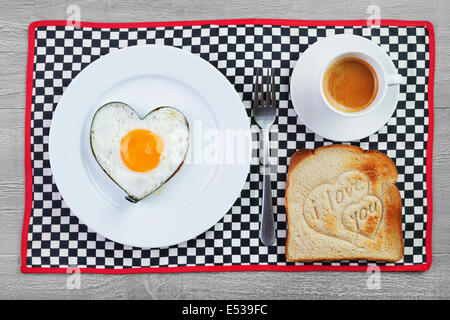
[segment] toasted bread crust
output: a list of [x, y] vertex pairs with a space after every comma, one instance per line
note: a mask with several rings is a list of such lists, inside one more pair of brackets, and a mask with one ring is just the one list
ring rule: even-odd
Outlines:
[[369, 180], [371, 185], [378, 193], [383, 195], [382, 200], [384, 208], [384, 213], [382, 222], [384, 225], [384, 230], [383, 234], [379, 234], [375, 243], [368, 248], [373, 251], [380, 250], [382, 244], [388, 241], [394, 245], [395, 254], [391, 254], [382, 259], [375, 259], [390, 262], [394, 262], [400, 260], [403, 256], [403, 237], [401, 221], [402, 207], [401, 199], [399, 191], [395, 184], [398, 178], [398, 174], [395, 164], [388, 156], [381, 152], [373, 150], [364, 150], [359, 147], [351, 145], [329, 145], [312, 150], [310, 149], [301, 149], [295, 152], [292, 156], [289, 165], [286, 188], [285, 199], [285, 203], [288, 229], [286, 243], [286, 257], [288, 261], [297, 262], [332, 261], [353, 260], [375, 260], [371, 254], [363, 255], [339, 255], [339, 257], [334, 257], [332, 252], [325, 258], [298, 257], [291, 255], [290, 245], [293, 235], [290, 227], [292, 222], [289, 205], [289, 192], [292, 182], [291, 175], [294, 173], [298, 166], [302, 166], [305, 160], [320, 154], [325, 151], [338, 150], [348, 153], [352, 153], [358, 157], [364, 156], [364, 161], [359, 159], [354, 161], [347, 161], [345, 169], [361, 171]]

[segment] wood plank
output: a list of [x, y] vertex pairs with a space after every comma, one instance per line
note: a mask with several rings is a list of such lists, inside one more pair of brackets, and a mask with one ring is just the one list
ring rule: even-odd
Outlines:
[[380, 273], [380, 289], [371, 289], [367, 286], [369, 274], [365, 272], [242, 272], [200, 273], [150, 274], [114, 275], [80, 274], [80, 289], [68, 289], [67, 281], [71, 275], [65, 274], [19, 274], [19, 256], [0, 256], [0, 285], [3, 289], [0, 293], [0, 299], [11, 298], [42, 299], [67, 298], [90, 299], [282, 299], [387, 299], [393, 298], [402, 299], [428, 299], [449, 298], [450, 277], [443, 276], [450, 273], [450, 255], [434, 255], [434, 264], [428, 272], [386, 272]]
[[246, 298], [314, 298], [385, 298], [450, 298], [450, 229], [449, 200], [450, 188], [450, 133], [448, 129], [450, 118], [450, 22], [447, 15], [450, 10], [450, 1], [444, 0], [431, 1], [413, 0], [380, 0], [375, 2], [381, 9], [381, 18], [393, 18], [415, 20], [429, 20], [434, 24], [436, 32], [436, 78], [435, 85], [436, 123], [434, 157], [434, 225], [433, 238], [434, 262], [430, 271], [423, 273], [382, 273], [381, 290], [369, 290], [366, 285], [367, 277], [366, 273], [338, 273], [334, 272], [298, 273], [270, 272], [164, 274], [119, 275], [81, 275], [81, 290], [68, 290], [66, 284], [68, 275], [54, 275], [22, 274], [18, 272], [21, 224], [23, 212], [23, 146], [27, 36], [27, 28], [30, 21], [46, 19], [64, 19], [68, 17], [66, 10], [69, 5], [76, 4], [80, 6], [82, 20], [112, 22], [157, 21], [238, 18], [323, 19], [363, 19], [369, 16], [366, 11], [370, 2], [351, 0], [340, 2], [332, 0], [283, 0], [276, 2], [268, 0], [228, 0], [191, 1], [159, 0], [136, 2], [131, 0], [111, 1], [39, 1], [30, 0], [18, 1], [7, 0], [0, 2], [0, 285], [0, 298], [151, 298], [155, 299], [174, 298], [226, 299]]
[[[288, 19], [363, 19], [368, 17], [366, 3], [348, 1], [344, 5], [340, 2], [330, 0], [317, 2], [311, 1], [248, 1], [244, 2], [235, 0], [229, 1], [212, 0], [200, 5], [201, 1], [197, 0], [188, 2], [166, 1], [161, 0], [144, 2], [137, 5], [131, 0], [127, 0], [116, 3], [100, 1], [96, 2], [87, 1], [77, 3], [81, 11], [81, 19], [87, 21], [101, 21], [124, 22], [212, 19], [237, 18], [257, 18], [264, 17]], [[8, 1], [0, 4], [0, 11], [2, 15], [0, 21], [0, 39], [8, 39], [2, 42], [0, 65], [0, 98], [4, 96], [21, 95], [15, 99], [23, 109], [25, 98], [25, 73], [27, 45], [27, 28], [29, 23], [36, 20], [51, 19], [65, 20], [69, 15], [65, 12], [69, 5], [73, 5], [72, 1], [51, 2], [46, 8], [45, 1], [17, 3], [12, 4]], [[436, 106], [443, 108], [450, 107], [450, 91], [446, 90], [450, 84], [450, 63], [438, 63], [450, 60], [450, 23], [446, 16], [450, 9], [450, 2], [443, 0], [429, 2], [417, 1], [394, 1], [385, 0], [377, 2], [381, 9], [381, 18], [389, 18], [425, 20], [429, 20], [435, 25], [438, 46], [436, 52], [437, 56], [436, 77]], [[5, 104], [0, 103], [0, 108], [4, 108]], [[270, 17], [265, 13], [270, 11]], [[9, 109], [11, 104], [6, 104]]]

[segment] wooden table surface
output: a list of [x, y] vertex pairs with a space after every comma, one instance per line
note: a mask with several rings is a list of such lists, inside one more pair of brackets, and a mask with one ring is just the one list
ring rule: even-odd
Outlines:
[[[449, 129], [450, 115], [450, 0], [389, 0], [347, 1], [323, 0], [237, 1], [233, 0], [145, 1], [103, 1], [81, 0], [77, 1], [25, 0], [0, 0], [0, 299], [17, 298], [47, 299], [54, 298], [76, 298], [99, 299], [109, 298], [190, 299], [254, 299], [334, 299], [359, 298], [363, 299], [450, 298], [450, 133]], [[379, 6], [382, 19], [430, 20], [434, 25], [436, 34], [435, 123], [435, 141], [433, 159], [434, 218], [433, 223], [433, 264], [430, 270], [422, 273], [381, 273], [380, 289], [369, 289], [367, 285], [368, 274], [364, 272], [242, 272], [115, 275], [81, 274], [80, 289], [69, 289], [67, 285], [68, 274], [23, 274], [19, 271], [20, 261], [20, 243], [24, 204], [24, 148], [25, 86], [27, 46], [27, 29], [30, 22], [37, 20], [64, 20], [68, 18], [67, 9], [72, 4], [78, 5], [81, 10], [81, 21], [121, 22], [251, 18], [307, 19], [368, 19], [367, 7], [373, 4]]]

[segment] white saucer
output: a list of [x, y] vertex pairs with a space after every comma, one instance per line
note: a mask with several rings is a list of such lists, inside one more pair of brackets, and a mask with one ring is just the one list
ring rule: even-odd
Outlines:
[[385, 97], [380, 106], [367, 114], [359, 117], [347, 117], [339, 115], [328, 108], [321, 99], [318, 85], [321, 70], [327, 62], [335, 56], [350, 51], [363, 51], [376, 57], [384, 67], [388, 74], [397, 74], [398, 72], [390, 58], [382, 48], [364, 37], [352, 35], [337, 35], [321, 39], [308, 48], [300, 57], [292, 73], [290, 83], [291, 100], [294, 108], [301, 121], [312, 131], [325, 138], [337, 141], [352, 141], [362, 139], [374, 133], [384, 126], [395, 111], [399, 96], [399, 85], [393, 85], [388, 87]]

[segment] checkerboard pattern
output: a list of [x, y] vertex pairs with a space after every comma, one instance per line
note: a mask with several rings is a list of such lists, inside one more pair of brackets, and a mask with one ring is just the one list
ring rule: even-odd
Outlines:
[[[388, 123], [375, 134], [353, 144], [363, 148], [381, 150], [395, 161], [399, 174], [398, 185], [403, 201], [402, 223], [405, 248], [404, 259], [396, 263], [377, 263], [377, 265], [410, 265], [426, 263], [425, 241], [427, 236], [426, 152], [428, 133], [428, 117], [429, 35], [426, 27], [313, 26], [309, 27], [266, 25], [231, 25], [223, 26], [208, 24], [194, 26], [134, 28], [99, 28], [60, 26], [40, 26], [35, 29], [35, 41], [31, 119], [31, 148], [33, 200], [26, 247], [26, 266], [46, 268], [82, 268], [121, 269], [151, 267], [258, 265], [303, 265], [299, 263], [287, 262], [285, 256], [286, 216], [284, 204], [284, 190], [290, 156], [299, 148], [315, 148], [333, 143], [308, 130], [298, 118], [289, 99], [289, 77], [298, 58], [308, 47], [320, 38], [341, 33], [360, 35], [372, 40], [388, 53], [401, 74], [406, 78], [406, 83], [400, 86], [400, 99], [395, 113]], [[211, 229], [192, 240], [167, 248], [147, 249], [125, 246], [106, 239], [81, 223], [65, 204], [52, 178], [48, 152], [48, 137], [53, 113], [61, 96], [74, 77], [89, 64], [104, 55], [124, 47], [146, 44], [160, 44], [178, 47], [197, 55], [208, 61], [227, 77], [241, 96], [250, 116], [255, 67], [273, 67], [278, 70], [276, 78], [279, 95], [279, 115], [272, 134], [272, 156], [277, 165], [273, 178], [273, 196], [277, 241], [276, 246], [266, 247], [260, 244], [258, 237], [261, 177], [256, 143], [250, 173], [240, 196], [226, 215]], [[306, 265], [359, 266], [374, 265], [365, 261], [310, 263]], [[257, 128], [252, 119], [252, 128], [257, 139]]]

